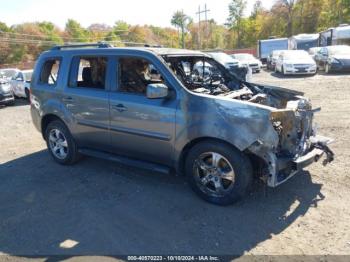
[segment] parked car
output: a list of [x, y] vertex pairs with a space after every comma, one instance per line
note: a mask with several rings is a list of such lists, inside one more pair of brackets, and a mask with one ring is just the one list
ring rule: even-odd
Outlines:
[[239, 60], [241, 65], [251, 68], [251, 69], [253, 73], [257, 73], [260, 72], [262, 65], [261, 61], [256, 58], [252, 55], [247, 53], [239, 53], [231, 55], [233, 58]]
[[231, 72], [237, 76], [238, 78], [243, 79], [247, 81], [250, 81], [250, 75], [248, 71], [248, 66], [246, 65], [242, 65], [239, 60], [233, 58], [229, 55], [225, 53], [221, 52], [208, 52], [207, 54], [213, 58], [224, 66]]
[[279, 56], [284, 50], [274, 50], [276, 51], [272, 51], [270, 55], [267, 58], [267, 69], [270, 70], [275, 70], [275, 68], [276, 62]]
[[5, 78], [0, 78], [0, 105], [13, 105], [14, 103], [14, 97], [13, 92], [10, 85], [8, 80]]
[[[332, 140], [318, 135], [313, 127], [313, 118], [315, 111], [307, 98], [303, 97], [303, 93], [284, 88], [248, 83], [237, 78], [218, 62], [204, 53], [196, 51], [161, 48], [115, 48], [103, 43], [98, 44], [59, 46], [41, 54], [36, 63], [31, 89], [31, 114], [34, 125], [41, 133], [54, 160], [63, 165], [74, 164], [82, 154], [116, 161], [121, 163], [159, 172], [168, 172], [172, 170], [185, 174], [192, 188], [200, 197], [214, 204], [228, 205], [243, 197], [256, 174], [269, 186], [276, 187], [325, 154], [325, 163], [332, 161], [334, 155], [327, 146]], [[208, 63], [216, 72], [205, 79], [199, 79], [183, 69], [183, 65], [187, 65], [190, 71], [197, 62]], [[150, 65], [162, 76], [154, 79], [149, 71]]]
[[312, 47], [314, 48], [310, 48], [308, 52], [311, 57], [315, 60], [316, 60], [316, 55], [321, 48], [322, 47]]
[[323, 70], [327, 73], [334, 72], [345, 72], [350, 71], [350, 46], [344, 45], [340, 45], [338, 46], [334, 46], [322, 47], [319, 51], [316, 56], [316, 62], [319, 70]]
[[302, 50], [290, 50], [282, 52], [277, 60], [275, 68], [275, 72], [279, 72], [283, 74], [283, 75], [302, 74], [316, 74], [317, 70], [316, 64], [315, 62], [307, 52]]
[[0, 69], [0, 77], [1, 79], [5, 79], [10, 81], [19, 71], [19, 69], [15, 68], [7, 68], [5, 69]]
[[10, 82], [13, 92], [16, 97], [21, 97], [25, 98], [29, 100], [30, 96], [30, 84], [33, 71], [34, 70], [24, 70], [22, 71], [18, 71], [12, 78]]

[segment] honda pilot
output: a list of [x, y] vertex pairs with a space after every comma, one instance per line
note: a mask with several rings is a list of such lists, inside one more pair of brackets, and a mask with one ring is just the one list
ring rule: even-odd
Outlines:
[[[317, 135], [313, 123], [313, 116], [319, 109], [313, 109], [309, 100], [300, 92], [278, 87], [249, 83], [239, 79], [221, 64], [206, 54], [198, 51], [148, 47], [116, 48], [104, 43], [95, 44], [56, 46], [40, 55], [33, 74], [31, 92], [31, 113], [34, 124], [45, 140], [49, 151], [54, 160], [63, 165], [69, 165], [78, 161], [81, 155], [97, 157], [153, 171], [184, 174], [195, 192], [202, 198], [214, 204], [228, 205], [243, 197], [249, 188], [254, 178], [260, 178], [270, 187], [278, 186], [307, 166], [325, 156], [324, 164], [333, 161], [333, 154], [328, 145], [332, 139]], [[198, 66], [203, 66], [203, 73], [199, 73]]]

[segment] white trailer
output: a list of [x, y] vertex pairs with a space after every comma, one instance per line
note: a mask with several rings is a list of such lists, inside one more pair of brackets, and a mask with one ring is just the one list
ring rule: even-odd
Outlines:
[[334, 28], [330, 28], [320, 33], [319, 42], [319, 46], [341, 45], [350, 45], [350, 25], [346, 24], [344, 24]]
[[271, 53], [272, 51], [279, 50], [287, 50], [288, 48], [288, 38], [272, 38], [274, 39], [259, 40], [258, 42], [257, 53], [257, 57], [264, 63], [266, 63], [267, 58]]
[[318, 33], [316, 34], [300, 34], [290, 37], [288, 41], [288, 49], [291, 50], [303, 50], [307, 51], [311, 48], [314, 47], [318, 47], [319, 38], [319, 34]]

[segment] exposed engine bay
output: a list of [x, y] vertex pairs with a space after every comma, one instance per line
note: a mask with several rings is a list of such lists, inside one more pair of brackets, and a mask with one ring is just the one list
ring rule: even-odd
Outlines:
[[212, 95], [241, 100], [254, 103], [257, 103], [279, 109], [286, 108], [288, 100], [299, 100], [304, 93], [282, 88], [265, 86], [246, 82], [232, 72], [228, 70], [222, 65], [210, 57], [202, 56], [162, 56], [178, 78], [184, 85], [188, 89], [196, 93]]

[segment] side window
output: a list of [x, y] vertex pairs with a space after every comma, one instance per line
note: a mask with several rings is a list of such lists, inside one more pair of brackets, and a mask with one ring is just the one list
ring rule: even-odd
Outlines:
[[54, 86], [56, 85], [58, 75], [60, 66], [60, 60], [58, 59], [50, 59], [46, 61], [45, 62], [40, 73], [40, 76], [39, 83], [44, 84], [46, 84]]
[[23, 81], [23, 74], [20, 72], [19, 72], [16, 78], [16, 80], [21, 81]]
[[107, 61], [108, 61], [107, 57], [75, 57], [72, 63], [70, 75], [70, 80], [69, 87], [79, 87], [101, 89], [105, 89]]
[[147, 84], [158, 83], [164, 83], [164, 79], [153, 64], [146, 60], [141, 58], [129, 57], [123, 57], [119, 59], [118, 77], [119, 83], [119, 87], [118, 91], [123, 92], [146, 95]]

